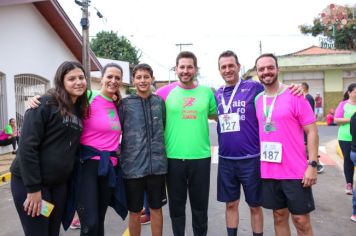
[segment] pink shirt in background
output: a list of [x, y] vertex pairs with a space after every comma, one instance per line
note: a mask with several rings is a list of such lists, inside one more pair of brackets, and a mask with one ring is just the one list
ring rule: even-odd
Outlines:
[[[113, 101], [109, 98], [103, 96], [103, 95], [94, 92], [93, 97], [90, 103], [90, 114], [88, 118], [83, 121], [83, 130], [81, 138], [81, 144], [93, 147], [101, 151], [116, 151], [119, 146], [119, 139], [122, 131], [121, 126], [118, 115], [117, 109]], [[117, 164], [117, 158], [113, 157], [111, 159], [114, 166], [118, 165]], [[91, 158], [96, 160], [100, 160], [99, 156]]]
[[[307, 166], [307, 162], [306, 151], [304, 143], [303, 126], [313, 123], [317, 120], [307, 100], [302, 96], [293, 96], [288, 90], [284, 90], [276, 99], [271, 119], [275, 130], [267, 133], [264, 130], [265, 118], [263, 112], [263, 97], [261, 94], [256, 101], [256, 109], [259, 126], [259, 134], [261, 142], [278, 142], [282, 144], [282, 159], [281, 163], [276, 163], [261, 161], [261, 177], [264, 179], [302, 179]], [[267, 97], [267, 108], [272, 103], [273, 97]]]

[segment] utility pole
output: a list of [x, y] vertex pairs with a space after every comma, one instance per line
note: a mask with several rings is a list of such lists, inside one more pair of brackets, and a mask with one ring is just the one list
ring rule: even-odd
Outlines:
[[262, 41], [259, 41], [259, 46], [260, 56], [262, 53]]
[[88, 87], [90, 87], [90, 67], [89, 46], [89, 13], [88, 9], [90, 4], [90, 0], [86, 0], [78, 1], [80, 0], [75, 0], [75, 3], [80, 6], [81, 6], [82, 13], [82, 17], [80, 23], [82, 27], [82, 62], [85, 72], [86, 76], [88, 79]]
[[182, 46], [191, 46], [194, 44], [190, 43], [176, 43], [178, 44], [174, 44], [179, 47], [180, 53], [182, 50]]

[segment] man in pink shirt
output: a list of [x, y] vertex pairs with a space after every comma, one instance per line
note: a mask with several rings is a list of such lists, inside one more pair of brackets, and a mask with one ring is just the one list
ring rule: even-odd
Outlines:
[[[314, 114], [307, 100], [302, 96], [294, 96], [287, 91], [287, 86], [278, 82], [278, 67], [277, 58], [272, 54], [264, 54], [256, 59], [255, 65], [260, 82], [264, 85], [265, 91], [259, 94], [255, 100], [256, 110], [259, 126], [259, 133], [261, 145], [261, 167], [262, 189], [262, 207], [273, 210], [275, 234], [286, 236], [291, 235], [289, 224], [289, 213], [291, 213], [293, 222], [296, 228], [298, 235], [313, 235], [309, 213], [315, 209], [311, 186], [316, 183], [317, 175], [317, 159], [318, 137]], [[308, 162], [304, 143], [303, 130], [307, 136]]]

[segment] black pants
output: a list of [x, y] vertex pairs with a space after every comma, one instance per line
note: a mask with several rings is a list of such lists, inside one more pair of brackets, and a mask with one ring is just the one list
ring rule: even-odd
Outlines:
[[61, 220], [63, 215], [63, 211], [65, 207], [65, 203], [67, 194], [67, 185], [65, 184], [57, 185], [49, 187], [42, 187], [41, 191], [42, 193], [42, 199], [47, 201], [51, 203], [55, 206], [49, 218], [45, 217], [41, 215], [36, 217], [28, 216], [24, 209], [23, 204], [27, 196], [27, 192], [24, 185], [22, 179], [17, 176], [12, 175], [11, 184], [11, 189], [14, 200], [15, 206], [17, 210], [24, 232], [25, 236], [58, 236], [60, 231]]
[[78, 201], [77, 210], [80, 220], [81, 224], [81, 236], [104, 236], [104, 224], [106, 212], [110, 201], [113, 189], [108, 186], [108, 182], [106, 177], [99, 177], [98, 172], [99, 160], [87, 160], [81, 165], [80, 176], [80, 181]]
[[185, 210], [187, 198], [187, 192], [188, 192], [190, 201], [192, 216], [192, 223], [194, 236], [206, 236], [208, 228], [208, 208], [210, 179], [210, 174], [211, 158], [203, 158], [205, 159], [192, 160], [172, 159], [168, 159], [167, 188], [168, 192], [170, 216], [172, 223], [172, 228], [174, 236], [185, 236], [185, 225], [186, 217]]
[[344, 159], [344, 173], [346, 181], [346, 183], [353, 183], [354, 171], [354, 167], [353, 163], [350, 158], [351, 146], [351, 141], [343, 141], [339, 140], [339, 145], [343, 155]]
[[18, 143], [19, 139], [19, 137], [15, 136], [17, 137], [12, 137], [9, 139], [4, 140], [0, 140], [0, 146], [6, 146], [12, 144], [13, 148], [13, 150], [16, 150], [16, 144]]

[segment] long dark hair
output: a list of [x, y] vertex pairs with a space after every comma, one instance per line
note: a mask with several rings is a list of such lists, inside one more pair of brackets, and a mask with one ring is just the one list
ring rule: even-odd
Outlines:
[[87, 117], [88, 113], [89, 101], [87, 95], [87, 88], [83, 95], [79, 96], [75, 104], [73, 104], [69, 94], [65, 89], [64, 84], [64, 78], [67, 73], [76, 68], [80, 68], [85, 76], [84, 68], [80, 63], [73, 61], [64, 61], [58, 68], [55, 75], [54, 80], [54, 88], [49, 90], [47, 93], [52, 96], [53, 96], [57, 103], [58, 103], [59, 111], [62, 116], [66, 116], [71, 115], [76, 111], [73, 110], [78, 109], [79, 117], [82, 119]]
[[[104, 75], [107, 69], [113, 67], [114, 67], [120, 70], [121, 74], [121, 77], [123, 77], [123, 70], [121, 66], [115, 63], [109, 63], [107, 64], [103, 67], [103, 68], [101, 72], [102, 77], [104, 77]], [[116, 106], [118, 107], [122, 99], [122, 97], [119, 89], [114, 95], [116, 96], [116, 99], [113, 99]]]
[[350, 99], [349, 98], [349, 93], [351, 93], [356, 87], [356, 83], [351, 83], [348, 87], [345, 93], [344, 92], [343, 101]]

